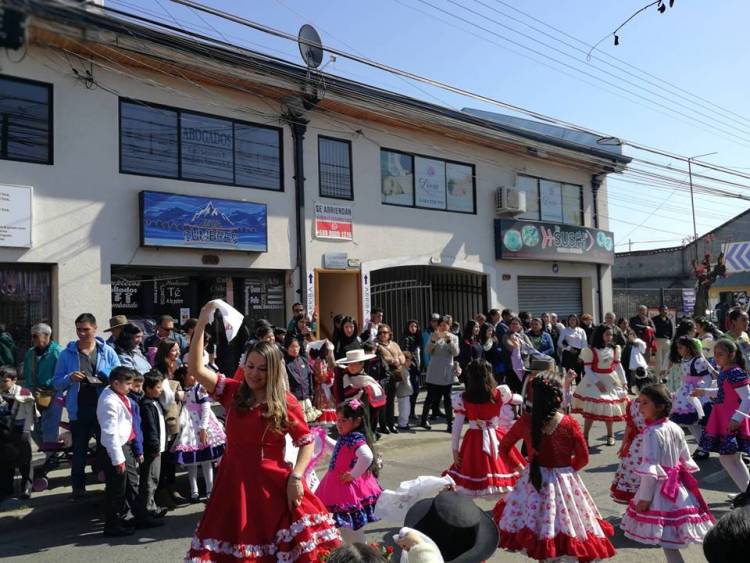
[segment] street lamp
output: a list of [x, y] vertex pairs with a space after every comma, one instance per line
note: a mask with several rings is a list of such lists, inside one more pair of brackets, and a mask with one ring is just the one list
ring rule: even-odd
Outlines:
[[694, 237], [692, 238], [695, 245], [695, 252], [696, 260], [698, 260], [697, 232], [694, 199], [691, 162], [696, 159], [717, 154], [719, 152], [713, 152], [690, 157], [687, 158], [689, 176], [689, 180], [691, 203], [692, 216]]

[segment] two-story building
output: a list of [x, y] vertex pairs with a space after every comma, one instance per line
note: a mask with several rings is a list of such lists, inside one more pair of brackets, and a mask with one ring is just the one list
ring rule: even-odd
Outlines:
[[431, 312], [451, 313], [460, 321], [492, 306], [539, 312], [600, 314], [611, 306], [613, 242], [607, 221], [606, 174], [621, 171], [629, 160], [611, 139], [484, 111], [458, 111], [310, 69], [135, 17], [53, 1], [29, 1], [23, 46], [0, 51], [0, 197], [10, 204], [0, 219], [0, 320], [21, 336], [31, 323], [47, 319], [62, 338], [72, 336], [74, 316], [87, 310], [103, 320], [116, 313], [144, 319], [167, 313], [182, 319], [195, 315], [204, 301], [220, 296], [248, 315], [284, 324], [291, 302], [300, 301], [320, 315], [322, 334], [330, 335], [332, 315], [339, 312], [366, 319], [372, 306], [383, 306], [396, 331], [411, 316], [424, 323]]

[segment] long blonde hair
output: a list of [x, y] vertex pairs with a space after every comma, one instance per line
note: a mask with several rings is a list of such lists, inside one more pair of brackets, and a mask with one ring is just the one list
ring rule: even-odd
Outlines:
[[[256, 343], [247, 350], [245, 362], [251, 353], [256, 353], [265, 359], [267, 368], [266, 399], [266, 408], [262, 416], [270, 421], [270, 428], [282, 434], [288, 430], [289, 422], [286, 395], [286, 371], [281, 353], [275, 344], [261, 341]], [[243, 375], [243, 381], [234, 398], [234, 407], [241, 412], [247, 412], [256, 401], [252, 391], [245, 380]]]

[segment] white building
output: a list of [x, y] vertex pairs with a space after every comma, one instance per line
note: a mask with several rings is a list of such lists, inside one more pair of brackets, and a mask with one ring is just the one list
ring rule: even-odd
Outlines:
[[[152, 318], [162, 313], [192, 317], [208, 298], [223, 297], [245, 313], [283, 323], [294, 300], [320, 311], [322, 333], [329, 332], [333, 312], [365, 318], [371, 306], [382, 305], [397, 332], [411, 315], [424, 322], [431, 311], [451, 313], [461, 320], [490, 307], [600, 314], [611, 307], [612, 238], [607, 229], [606, 173], [621, 171], [628, 161], [618, 144], [573, 131], [486, 112], [457, 111], [313, 71], [260, 54], [191, 38], [104, 11], [88, 11], [56, 2], [31, 1], [24, 47], [0, 52], [0, 189], [13, 209], [0, 210], [0, 320], [20, 334], [33, 322], [47, 318], [63, 341], [73, 335], [73, 319], [83, 311], [95, 313], [102, 327], [113, 313]], [[498, 224], [496, 196], [500, 186], [526, 192], [526, 213]], [[30, 192], [13, 186], [33, 187], [31, 220], [23, 220], [23, 202]], [[12, 232], [6, 229], [10, 214], [20, 215]], [[297, 209], [304, 226], [298, 238]]]

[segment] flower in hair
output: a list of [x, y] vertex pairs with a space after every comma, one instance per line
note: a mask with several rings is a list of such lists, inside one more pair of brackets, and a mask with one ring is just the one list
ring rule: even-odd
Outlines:
[[357, 410], [362, 406], [362, 404], [359, 399], [353, 399], [349, 401], [349, 405], [352, 409]]

